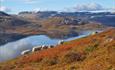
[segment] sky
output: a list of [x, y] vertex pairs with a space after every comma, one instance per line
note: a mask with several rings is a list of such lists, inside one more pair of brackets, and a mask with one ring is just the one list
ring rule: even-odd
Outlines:
[[109, 10], [107, 9], [115, 10], [115, 0], [0, 0], [0, 11], [4, 11], [8, 13], [17, 13], [23, 11], [52, 11], [50, 10], [55, 11], [71, 11], [69, 12], [74, 11], [94, 11], [105, 10]]

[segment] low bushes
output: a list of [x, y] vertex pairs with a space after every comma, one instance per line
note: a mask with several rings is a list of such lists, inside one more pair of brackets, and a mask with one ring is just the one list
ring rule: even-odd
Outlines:
[[69, 63], [77, 61], [83, 61], [85, 57], [85, 55], [81, 53], [73, 52], [68, 52], [63, 55], [65, 56], [62, 56], [62, 60], [60, 61], [67, 63]]
[[44, 58], [41, 62], [46, 65], [49, 66], [50, 66], [54, 65], [58, 63], [58, 59], [54, 58]]
[[86, 53], [94, 51], [98, 46], [98, 43], [93, 44], [95, 45], [91, 45], [85, 48], [85, 52], [88, 52]]

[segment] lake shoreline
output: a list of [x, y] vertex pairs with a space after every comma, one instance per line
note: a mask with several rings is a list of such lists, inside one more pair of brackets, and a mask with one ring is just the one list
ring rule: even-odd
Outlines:
[[6, 44], [1, 46], [0, 49], [1, 53], [0, 54], [1, 55], [0, 58], [1, 56], [0, 61], [4, 61], [12, 59], [17, 57], [21, 55], [20, 53], [25, 50], [29, 50], [27, 49], [31, 50], [33, 47], [37, 46], [48, 45], [46, 46], [51, 45], [57, 45], [59, 41], [64, 40], [65, 41], [69, 41], [81, 38], [88, 36], [92, 34], [92, 32], [95, 32], [93, 31], [89, 31], [85, 32], [78, 36], [65, 39], [60, 39], [52, 38], [46, 35], [37, 35], [29, 36], [14, 42], [10, 42]]

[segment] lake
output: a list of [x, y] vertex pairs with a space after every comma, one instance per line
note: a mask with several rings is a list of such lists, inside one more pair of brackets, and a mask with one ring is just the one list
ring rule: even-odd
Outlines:
[[[10, 42], [4, 45], [0, 46], [0, 62], [12, 59], [17, 57], [20, 56], [22, 51], [29, 49], [31, 49], [36, 46], [47, 45], [55, 45], [61, 40], [63, 40], [61, 39], [55, 39], [51, 38], [46, 35], [32, 35], [34, 36], [30, 36], [19, 40], [14, 42]], [[81, 35], [78, 36], [65, 39], [63, 39], [65, 41], [69, 41], [80, 38], [87, 36], [93, 32], [94, 31], [84, 31], [86, 32], [82, 32]]]

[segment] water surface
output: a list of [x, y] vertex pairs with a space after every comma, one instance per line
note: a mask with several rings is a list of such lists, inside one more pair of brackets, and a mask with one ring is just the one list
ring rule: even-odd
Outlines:
[[[32, 35], [34, 36], [30, 36], [19, 40], [14, 42], [10, 42], [4, 45], [0, 46], [0, 62], [3, 61], [9, 60], [18, 57], [16, 56], [20, 56], [20, 53], [25, 50], [30, 49], [31, 49], [36, 46], [47, 45], [55, 45], [61, 40], [63, 39], [53, 39], [49, 37], [46, 35]], [[75, 37], [67, 38], [69, 39], [64, 39], [64, 41], [69, 41], [83, 37], [88, 36], [90, 34], [91, 34], [92, 31], [86, 31], [82, 33], [81, 34], [81, 35]]]

